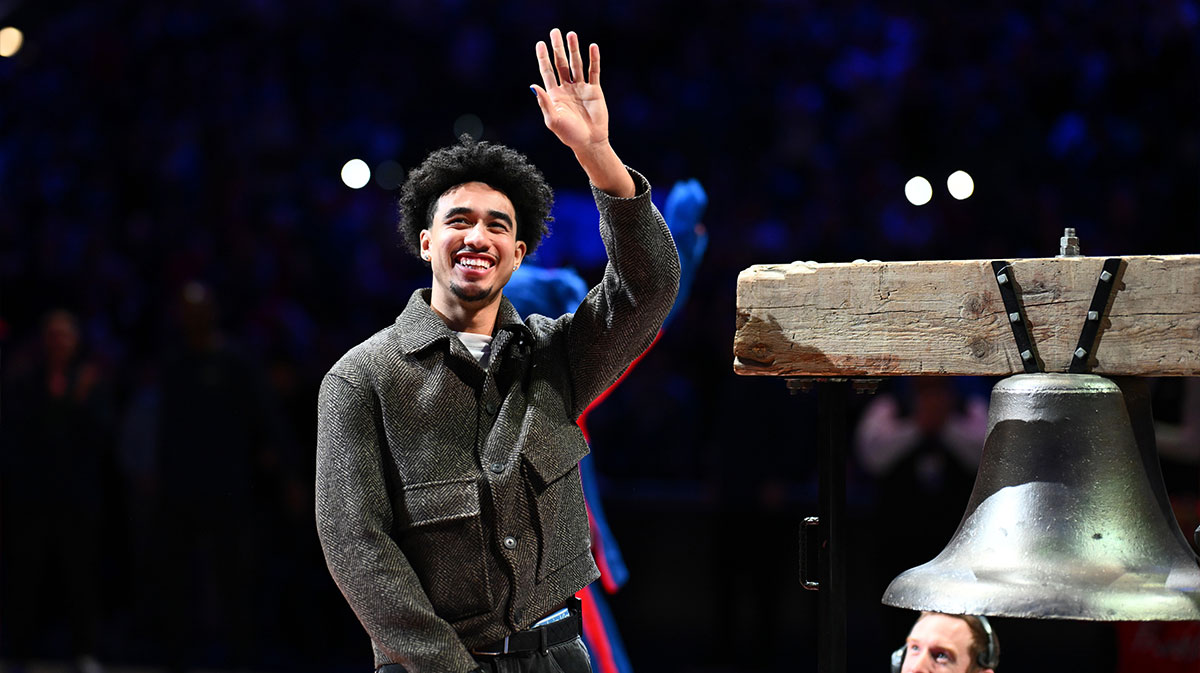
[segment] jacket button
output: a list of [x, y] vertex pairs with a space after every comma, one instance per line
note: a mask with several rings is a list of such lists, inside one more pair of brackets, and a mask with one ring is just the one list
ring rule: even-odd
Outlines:
[[497, 410], [497, 405], [492, 401], [488, 401], [485, 406], [485, 409], [489, 415], [494, 415]]
[[517, 542], [515, 538], [511, 536], [506, 536], [502, 542], [503, 546], [507, 549], [513, 549], [517, 546]]
[[505, 469], [505, 464], [500, 462], [493, 462], [490, 467], [491, 471], [497, 474], [503, 473]]

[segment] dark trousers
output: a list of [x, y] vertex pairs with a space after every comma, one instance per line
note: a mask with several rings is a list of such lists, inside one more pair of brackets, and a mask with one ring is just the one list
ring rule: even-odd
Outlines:
[[571, 640], [549, 647], [545, 655], [537, 652], [491, 656], [476, 655], [476, 659], [483, 671], [490, 673], [591, 673], [592, 669], [586, 648], [579, 636]]

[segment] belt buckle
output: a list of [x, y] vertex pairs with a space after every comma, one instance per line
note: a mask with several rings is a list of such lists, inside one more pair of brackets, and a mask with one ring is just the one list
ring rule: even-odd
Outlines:
[[473, 650], [470, 653], [483, 656], [502, 656], [510, 653], [510, 636], [505, 636], [503, 643], [502, 651], [496, 652]]

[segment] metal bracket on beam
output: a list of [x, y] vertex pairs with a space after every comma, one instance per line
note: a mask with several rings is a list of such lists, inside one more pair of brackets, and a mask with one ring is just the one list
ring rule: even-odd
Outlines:
[[1104, 263], [1084, 324], [1083, 328], [1069, 368], [1069, 373], [1089, 373], [1098, 343], [1098, 337], [1102, 323], [1107, 314], [1116, 286], [1122, 273], [1124, 262], [1122, 258], [1108, 258]]
[[1006, 261], [998, 260], [991, 263], [1005, 308], [1007, 319], [1011, 327], [1017, 346], [1019, 355], [1026, 373], [1036, 373], [1044, 371], [1044, 367], [1038, 354], [1030, 332], [1030, 328], [1018, 294], [1011, 264]]

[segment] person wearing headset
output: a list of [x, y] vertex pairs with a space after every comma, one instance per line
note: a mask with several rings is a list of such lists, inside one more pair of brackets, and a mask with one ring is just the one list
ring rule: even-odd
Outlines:
[[892, 673], [993, 673], [999, 662], [999, 642], [986, 617], [971, 615], [955, 615], [933, 612], [922, 612], [911, 629], [904, 645], [892, 654], [891, 663]]

